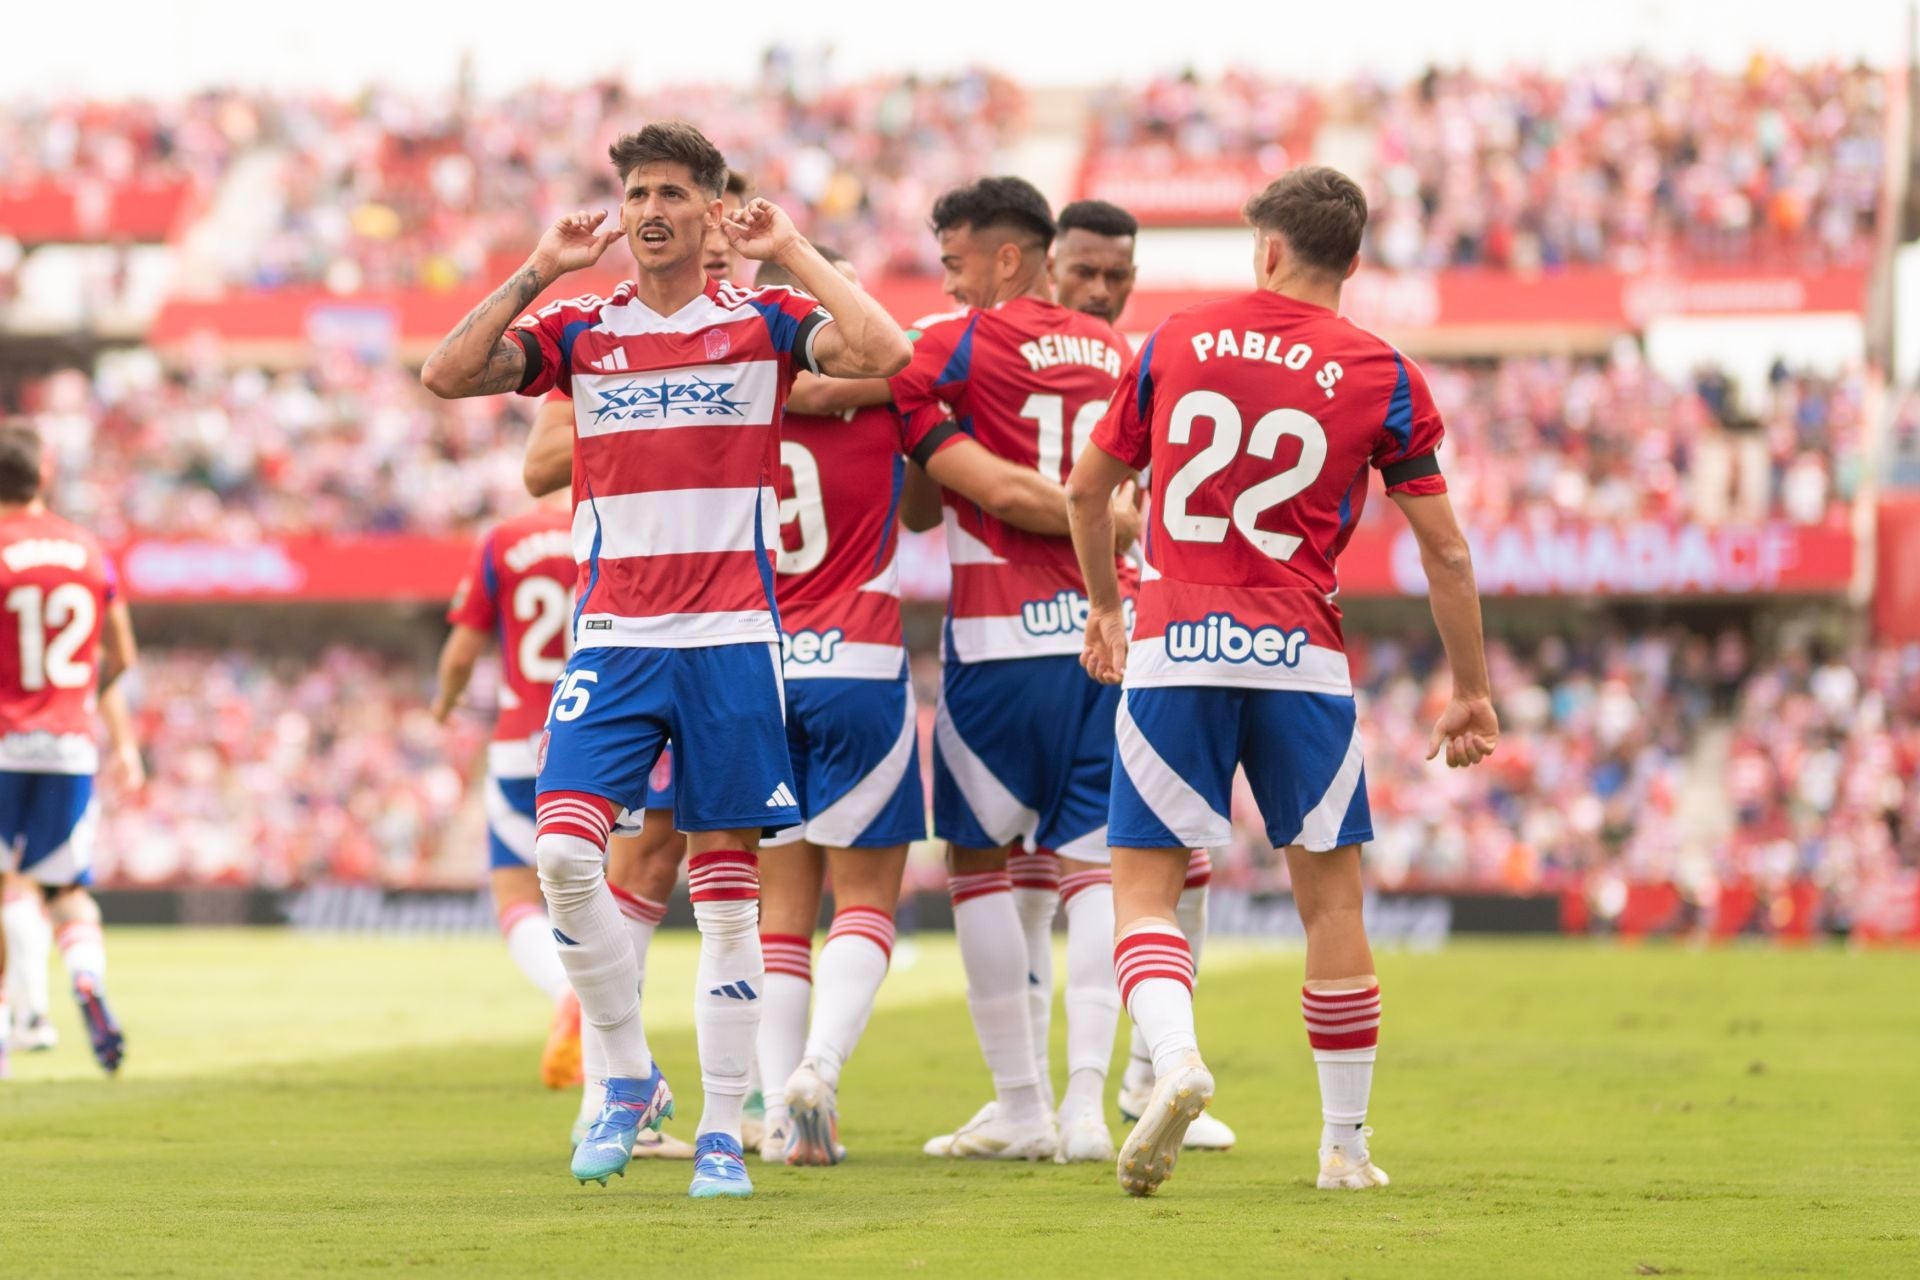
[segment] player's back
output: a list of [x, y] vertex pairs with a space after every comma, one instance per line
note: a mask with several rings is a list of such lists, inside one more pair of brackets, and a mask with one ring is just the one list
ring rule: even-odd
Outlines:
[[[1220, 674], [1238, 665], [1246, 676], [1286, 669], [1306, 678], [1314, 666], [1301, 647], [1331, 652], [1327, 683], [1346, 685], [1334, 567], [1366, 500], [1369, 466], [1384, 469], [1390, 490], [1426, 491], [1440, 484], [1434, 454], [1441, 424], [1418, 368], [1383, 341], [1324, 308], [1263, 290], [1199, 305], [1171, 316], [1142, 349], [1120, 407], [1099, 429], [1100, 446], [1134, 466], [1152, 466], [1152, 506], [1146, 540], [1148, 569], [1140, 600], [1137, 635], [1154, 640], [1164, 633], [1171, 673], [1185, 660]], [[1152, 669], [1159, 653], [1151, 644], [1141, 658]]]
[[890, 406], [871, 406], [838, 416], [785, 415], [782, 425], [779, 484], [781, 537], [776, 564], [776, 588], [788, 677], [896, 679], [904, 672], [897, 564], [897, 512], [905, 476], [901, 423]]
[[531, 740], [542, 731], [553, 685], [565, 667], [574, 582], [578, 571], [572, 548], [572, 519], [566, 510], [542, 506], [498, 523], [486, 536], [449, 614], [450, 621], [495, 633], [500, 647], [502, 678], [490, 765], [501, 776], [530, 776], [534, 772]]
[[75, 524], [45, 511], [25, 511], [0, 521], [0, 598], [9, 616], [0, 623], [0, 769], [25, 772], [91, 774], [98, 768], [98, 751], [93, 724], [99, 651], [105, 616], [115, 591], [112, 571], [96, 538]]
[[[930, 326], [916, 349], [915, 364], [894, 385], [925, 369], [931, 395], [949, 406], [954, 427], [1000, 457], [1062, 484], [1114, 392], [1128, 353], [1125, 341], [1105, 322], [1041, 299], [1024, 296], [988, 310], [975, 310]], [[1030, 533], [1003, 522], [949, 490], [944, 495], [948, 549], [953, 568], [948, 637], [961, 662], [1078, 651], [1085, 591], [1069, 537]], [[931, 426], [926, 413], [909, 413], [909, 440], [923, 450]]]

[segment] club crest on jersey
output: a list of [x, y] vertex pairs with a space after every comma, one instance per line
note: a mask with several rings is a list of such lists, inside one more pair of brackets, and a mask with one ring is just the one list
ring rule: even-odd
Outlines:
[[653, 420], [677, 411], [707, 418], [744, 418], [748, 402], [731, 398], [736, 385], [733, 380], [717, 381], [690, 374], [679, 380], [664, 376], [651, 383], [636, 379], [617, 386], [595, 388], [598, 402], [593, 411], [592, 426], [608, 422]]
[[1166, 653], [1171, 660], [1184, 662], [1223, 661], [1236, 664], [1252, 661], [1264, 666], [1298, 666], [1302, 648], [1309, 639], [1306, 628], [1287, 629], [1271, 625], [1250, 628], [1242, 624], [1228, 612], [1209, 613], [1203, 621], [1168, 622], [1165, 634]]
[[704, 333], [706, 358], [716, 361], [724, 358], [730, 353], [730, 335], [723, 329], [709, 329]]

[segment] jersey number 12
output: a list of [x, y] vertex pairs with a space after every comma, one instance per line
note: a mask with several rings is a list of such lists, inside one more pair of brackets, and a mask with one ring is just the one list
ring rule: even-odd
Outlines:
[[75, 655], [92, 632], [98, 615], [93, 592], [84, 585], [69, 582], [47, 590], [37, 584], [15, 586], [5, 597], [5, 608], [18, 618], [20, 688], [26, 691], [40, 691], [50, 686], [61, 689], [80, 688], [93, 682], [93, 671], [90, 663], [75, 661]]

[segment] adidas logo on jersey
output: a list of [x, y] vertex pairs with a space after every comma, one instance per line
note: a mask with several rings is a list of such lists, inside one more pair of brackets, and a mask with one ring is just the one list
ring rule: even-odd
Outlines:
[[1287, 629], [1270, 625], [1249, 629], [1228, 613], [1211, 613], [1202, 622], [1170, 622], [1166, 627], [1165, 644], [1168, 657], [1176, 662], [1223, 661], [1238, 664], [1251, 660], [1265, 666], [1298, 666], [1302, 647], [1308, 642], [1308, 632], [1303, 628]]
[[766, 807], [773, 808], [796, 807], [797, 801], [790, 789], [783, 781], [777, 787], [766, 802]]
[[758, 998], [757, 994], [746, 981], [742, 980], [711, 989], [708, 994], [730, 999], [750, 1001]]
[[613, 372], [628, 371], [630, 367], [624, 349], [617, 348], [608, 354], [596, 360], [585, 361], [588, 367], [600, 372]]

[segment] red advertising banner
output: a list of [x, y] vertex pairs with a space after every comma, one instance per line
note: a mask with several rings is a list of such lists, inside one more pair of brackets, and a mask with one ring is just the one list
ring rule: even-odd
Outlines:
[[169, 239], [189, 205], [194, 188], [187, 178], [177, 178], [146, 182], [113, 183], [94, 180], [42, 180], [26, 185], [0, 186], [0, 232], [29, 245], [45, 243], [86, 243], [110, 241], [160, 242]]
[[412, 535], [351, 538], [301, 537], [238, 543], [189, 539], [136, 538], [111, 550], [132, 602], [304, 601], [319, 602], [369, 602], [440, 601], [449, 599], [473, 551], [469, 540]]
[[1078, 198], [1105, 200], [1131, 211], [1145, 227], [1238, 224], [1243, 203], [1271, 180], [1266, 166], [1254, 157], [1185, 158], [1166, 150], [1135, 155], [1127, 154], [1092, 158], [1082, 167]]
[[[1362, 271], [1347, 284], [1343, 312], [1357, 323], [1401, 337], [1427, 332], [1562, 326], [1632, 331], [1660, 315], [1793, 314], [1815, 311], [1859, 312], [1863, 305], [1866, 273], [1851, 268], [1804, 275], [1732, 271], [1695, 271], [1679, 276], [1631, 276], [1600, 269], [1580, 268], [1540, 275], [1466, 270], [1402, 274]], [[310, 287], [232, 293], [207, 299], [174, 299], [161, 307], [148, 337], [157, 346], [177, 345], [204, 333], [234, 343], [365, 347], [379, 354], [406, 343], [422, 350], [439, 339], [485, 295], [488, 285], [472, 285], [445, 292], [418, 290], [338, 296]], [[1133, 334], [1147, 332], [1175, 310], [1230, 292], [1231, 288], [1142, 288], [1135, 292], [1120, 326]], [[882, 278], [869, 286], [878, 300], [903, 323], [953, 307], [935, 279]], [[609, 289], [622, 277], [612, 273], [582, 274], [562, 280], [543, 300]]]

